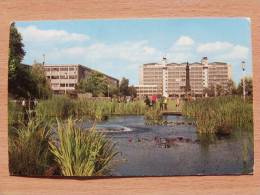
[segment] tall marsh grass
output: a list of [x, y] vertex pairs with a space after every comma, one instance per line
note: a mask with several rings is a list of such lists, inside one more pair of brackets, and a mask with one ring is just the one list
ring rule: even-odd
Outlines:
[[77, 118], [86, 118], [98, 121], [103, 120], [107, 118], [112, 115], [139, 115], [144, 114], [146, 109], [145, 104], [141, 101], [137, 101], [125, 103], [117, 102], [116, 100], [92, 99], [87, 98], [71, 99], [65, 96], [54, 96], [53, 98], [46, 100], [40, 101], [38, 105], [35, 110], [37, 116], [41, 116], [56, 117], [60, 118], [65, 119], [71, 116], [77, 116]]
[[13, 101], [9, 101], [8, 104], [8, 123], [9, 127], [12, 126], [18, 125], [17, 124], [17, 123], [22, 122], [24, 119], [24, 112], [22, 106], [17, 103]]
[[247, 131], [252, 131], [253, 127], [253, 110], [252, 101], [248, 100], [244, 102], [242, 98], [237, 96], [229, 96], [225, 97], [221, 97], [202, 99], [194, 100], [196, 101], [187, 102], [183, 105], [182, 110], [183, 114], [190, 118], [195, 119], [198, 133], [203, 133], [210, 134], [213, 133], [231, 133], [232, 130], [237, 129], [241, 129]]
[[69, 118], [65, 123], [58, 122], [57, 132], [58, 138], [56, 142], [50, 142], [51, 152], [52, 152], [61, 170], [63, 176], [91, 176], [104, 175], [108, 170], [110, 162], [117, 153], [114, 150], [114, 144], [101, 133], [96, 132], [94, 128], [85, 131], [78, 127], [77, 128], [76, 121]]
[[153, 107], [148, 110], [144, 115], [145, 123], [148, 125], [162, 125], [166, 122], [163, 120], [163, 116], [158, 106], [157, 107]]
[[56, 118], [56, 117], [64, 119], [65, 118], [75, 115], [75, 107], [73, 100], [66, 96], [53, 96], [52, 98], [45, 100], [40, 101], [36, 107], [35, 111], [38, 118], [48, 118], [52, 117]]
[[30, 118], [28, 123], [20, 123], [19, 127], [15, 128], [15, 134], [9, 134], [9, 170], [11, 175], [24, 175], [35, 176], [44, 175], [47, 170], [54, 165], [53, 155], [49, 149], [49, 142], [51, 138], [50, 128], [49, 124], [45, 121], [34, 118]]

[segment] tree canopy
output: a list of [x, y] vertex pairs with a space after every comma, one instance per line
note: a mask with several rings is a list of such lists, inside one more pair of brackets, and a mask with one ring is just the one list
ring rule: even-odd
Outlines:
[[8, 65], [8, 85], [9, 95], [15, 98], [42, 98], [50, 95], [50, 90], [49, 86], [45, 77], [43, 68], [38, 65], [33, 67], [27, 65], [21, 64], [22, 61], [25, 55], [24, 45], [22, 42], [22, 36], [18, 31], [14, 22], [10, 28], [9, 56]]
[[87, 92], [92, 93], [92, 94], [94, 97], [103, 96], [107, 95], [108, 91], [108, 83], [105, 77], [101, 73], [95, 72], [91, 72], [89, 76], [88, 76], [80, 82], [79, 86], [79, 90], [82, 92]]
[[127, 78], [123, 77], [120, 82], [119, 88], [120, 94], [120, 95], [124, 96], [128, 96], [129, 94], [129, 80]]
[[[246, 95], [253, 95], [253, 88], [252, 77], [245, 77], [245, 87]], [[243, 82], [242, 78], [239, 84], [238, 83], [237, 92], [240, 96], [241, 95], [243, 94]]]

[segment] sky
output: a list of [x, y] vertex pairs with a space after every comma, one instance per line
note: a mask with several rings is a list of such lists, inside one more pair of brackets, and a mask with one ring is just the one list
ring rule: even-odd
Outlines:
[[81, 64], [100, 71], [119, 79], [123, 77], [129, 78], [130, 84], [138, 84], [139, 80], [139, 67], [144, 63], [157, 62], [161, 63], [162, 57], [166, 56], [169, 63], [174, 62], [178, 63], [189, 62], [200, 62], [202, 57], [207, 56], [210, 62], [226, 62], [232, 64], [232, 78], [237, 84], [242, 76], [241, 61], [246, 61], [246, 76], [252, 76], [251, 28], [251, 24], [248, 18], [176, 18], [172, 19], [128, 19], [94, 20], [76, 20], [48, 21], [16, 22], [16, 25], [23, 38], [26, 54], [22, 63], [31, 64], [35, 61], [42, 62], [44, 53], [46, 64]]

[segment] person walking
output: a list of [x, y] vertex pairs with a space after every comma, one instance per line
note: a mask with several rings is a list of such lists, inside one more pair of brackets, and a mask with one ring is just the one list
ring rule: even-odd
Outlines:
[[159, 103], [160, 109], [162, 112], [163, 108], [163, 101], [164, 101], [162, 96], [159, 97]]
[[144, 102], [147, 107], [150, 107], [150, 100], [146, 94]]
[[176, 111], [179, 111], [179, 107], [180, 103], [179, 95], [176, 100]]
[[164, 97], [163, 102], [164, 106], [164, 110], [168, 110], [167, 109], [168, 100], [167, 97]]
[[156, 95], [152, 95], [152, 99], [151, 97], [152, 101], [152, 106], [155, 106], [156, 105], [157, 97]]
[[33, 103], [34, 103], [34, 107], [36, 107], [38, 103], [37, 99], [35, 97]]
[[22, 107], [26, 108], [24, 107], [26, 107], [26, 102], [24, 98], [22, 101]]

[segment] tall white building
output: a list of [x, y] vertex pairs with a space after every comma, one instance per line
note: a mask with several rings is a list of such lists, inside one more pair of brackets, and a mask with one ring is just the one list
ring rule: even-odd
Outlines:
[[[153, 63], [143, 64], [140, 68], [140, 85], [136, 86], [138, 96], [151, 95], [176, 96], [181, 96], [185, 94], [186, 80], [186, 69], [187, 63], [167, 63], [167, 59], [164, 57], [161, 63]], [[220, 85], [224, 88], [226, 87], [227, 83], [231, 78], [231, 65], [226, 63], [220, 62], [216, 62], [208, 63], [208, 58], [204, 57], [200, 62], [196, 62], [189, 64], [190, 90], [191, 95], [196, 96], [200, 96], [204, 95], [204, 89], [209, 88], [213, 86]], [[150, 86], [152, 89], [148, 90]]]

